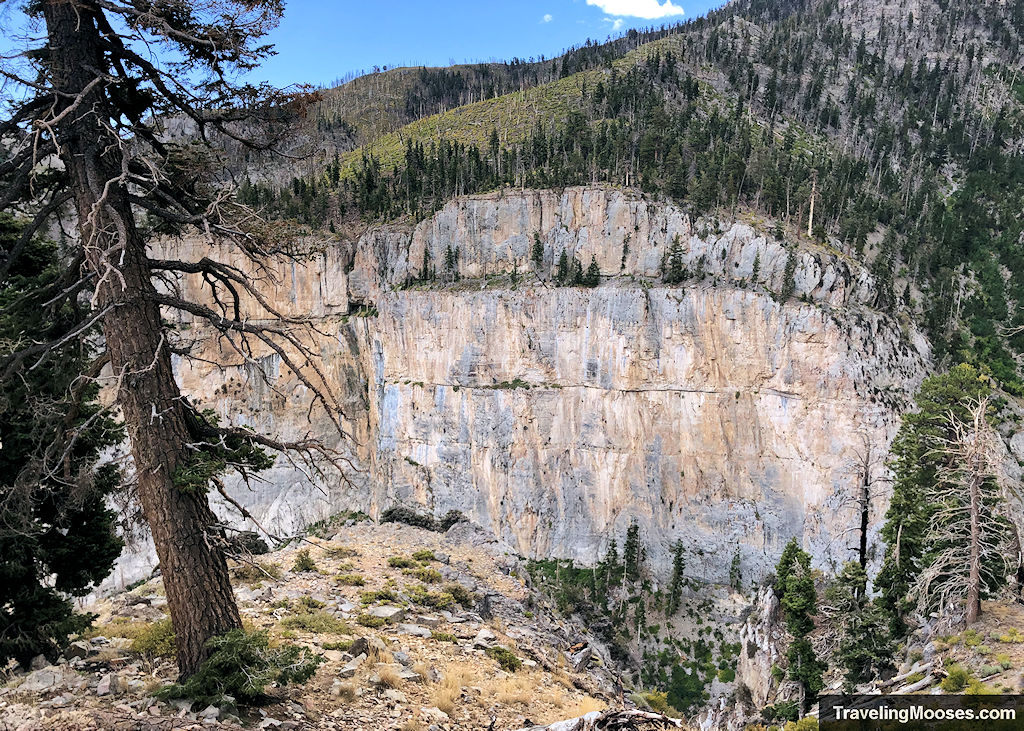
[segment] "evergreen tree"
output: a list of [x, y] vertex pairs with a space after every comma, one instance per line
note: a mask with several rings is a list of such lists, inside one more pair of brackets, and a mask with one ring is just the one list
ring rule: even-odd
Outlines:
[[680, 604], [682, 591], [685, 581], [684, 570], [685, 572], [685, 563], [682, 542], [677, 540], [673, 546], [672, 553], [673, 557], [672, 566], [672, 573], [668, 595], [667, 613], [670, 617], [678, 611]]
[[[72, 337], [62, 348], [17, 378], [0, 381], [0, 544], [0, 665], [13, 658], [26, 667], [34, 656], [42, 653], [53, 662], [71, 634], [85, 630], [93, 617], [76, 612], [69, 599], [86, 594], [109, 573], [123, 545], [115, 533], [115, 516], [104, 500], [122, 481], [114, 464], [98, 465], [100, 451], [124, 439], [122, 427], [101, 412], [95, 401], [98, 389], [94, 382], [83, 380], [93, 354], [83, 338]], [[28, 339], [60, 339], [86, 323], [88, 313], [72, 301], [51, 309], [37, 293], [58, 276], [58, 254], [55, 245], [33, 239], [13, 260], [0, 289], [0, 347], [5, 355]], [[0, 256], [10, 256], [24, 229], [6, 214], [0, 215]]]
[[663, 279], [666, 284], [678, 284], [684, 281], [685, 277], [685, 269], [682, 248], [679, 235], [676, 234], [666, 254], [663, 266]]
[[533, 243], [531, 255], [531, 259], [534, 264], [535, 271], [540, 272], [543, 265], [544, 253], [544, 247], [539, 234], [535, 232], [533, 236]]
[[596, 287], [600, 282], [600, 270], [595, 257], [592, 256], [592, 259], [586, 271], [582, 276], [582, 285], [588, 287]]
[[574, 256], [571, 263], [569, 279], [568, 283], [572, 286], [579, 286], [584, 284], [584, 276], [581, 262]]
[[[891, 447], [890, 463], [894, 473], [893, 493], [881, 533], [887, 547], [885, 559], [874, 584], [881, 590], [880, 605], [886, 612], [894, 636], [902, 636], [906, 630], [904, 616], [914, 604], [913, 591], [918, 578], [943, 547], [945, 527], [937, 521], [937, 516], [950, 506], [931, 502], [930, 495], [938, 492], [951, 497], [956, 490], [945, 467], [949, 456], [945, 446], [956, 440], [955, 424], [971, 421], [971, 405], [988, 396], [991, 390], [988, 379], [970, 365], [960, 364], [948, 372], [925, 379], [915, 399], [917, 410], [904, 414], [901, 427]], [[1002, 556], [989, 555], [984, 570], [987, 592], [999, 586], [999, 574], [1005, 575]]]
[[639, 536], [639, 527], [636, 522], [632, 522], [627, 530], [623, 551], [623, 574], [626, 579], [634, 582], [638, 580], [640, 576], [641, 562], [641, 548]]
[[867, 574], [859, 562], [848, 562], [826, 591], [826, 601], [839, 641], [835, 656], [836, 664], [844, 670], [844, 690], [851, 693], [857, 684], [869, 681], [893, 666], [894, 647], [884, 613], [867, 597]]
[[559, 257], [555, 278], [556, 284], [563, 285], [569, 284], [571, 272], [567, 252], [563, 249]]
[[822, 677], [825, 667], [818, 659], [808, 638], [814, 627], [817, 599], [813, 575], [810, 566], [810, 555], [799, 547], [795, 537], [786, 546], [776, 568], [776, 593], [780, 593], [780, 601], [787, 629], [794, 638], [787, 651], [788, 677], [801, 685], [801, 707], [804, 712], [808, 711], [812, 698], [823, 688]]
[[457, 275], [457, 255], [455, 250], [450, 244], [446, 247], [445, 254], [444, 269], [448, 276], [455, 278]]

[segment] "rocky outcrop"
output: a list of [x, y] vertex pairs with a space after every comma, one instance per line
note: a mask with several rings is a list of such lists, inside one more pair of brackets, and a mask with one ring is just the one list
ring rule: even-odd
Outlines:
[[[687, 552], [687, 572], [699, 579], [725, 582], [732, 557], [738, 553], [745, 581], [765, 576], [788, 538], [796, 535], [823, 569], [838, 565], [853, 556], [866, 449], [882, 455], [896, 428], [894, 411], [921, 378], [929, 354], [922, 338], [870, 309], [874, 293], [871, 275], [833, 251], [799, 248], [765, 234], [757, 222], [692, 220], [681, 209], [617, 189], [580, 188], [495, 194], [456, 200], [417, 226], [371, 229], [355, 243], [330, 242], [299, 262], [272, 262], [265, 290], [281, 310], [314, 316], [318, 332], [313, 341], [344, 407], [353, 471], [313, 480], [282, 460], [252, 489], [234, 484], [233, 493], [267, 528], [284, 533], [342, 510], [378, 511], [398, 503], [440, 514], [456, 508], [526, 555], [596, 560], [611, 537], [637, 521], [655, 565], [665, 565], [670, 544], [681, 539]], [[189, 333], [221, 368], [200, 361], [178, 364], [184, 389], [226, 419], [290, 437], [313, 432], [341, 445], [321, 412], [309, 410], [309, 394], [272, 353], [257, 353], [251, 362], [197, 328]], [[596, 289], [552, 286], [549, 275], [563, 249], [586, 267], [593, 257], [604, 279]], [[691, 278], [678, 287], [660, 284], [661, 261], [676, 244]], [[194, 243], [187, 256], [231, 256]], [[793, 296], [781, 304], [772, 293], [786, 288], [788, 260]], [[201, 281], [183, 281], [192, 296], [204, 296]], [[539, 268], [531, 258], [537, 240], [544, 249]], [[884, 498], [869, 508], [876, 519], [885, 511]], [[425, 260], [435, 279], [419, 283]], [[885, 469], [877, 458], [866, 466], [873, 474]]]

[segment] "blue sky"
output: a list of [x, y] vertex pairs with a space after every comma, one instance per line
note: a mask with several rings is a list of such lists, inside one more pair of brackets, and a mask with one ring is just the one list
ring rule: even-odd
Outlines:
[[451, 0], [440, 2], [417, 0], [366, 1], [289, 0], [280, 26], [269, 37], [279, 54], [268, 61], [256, 75], [281, 86], [294, 83], [328, 84], [352, 71], [372, 70], [374, 66], [424, 65], [441, 66], [456, 63], [558, 55], [565, 48], [583, 43], [586, 39], [601, 40], [631, 29], [694, 18], [723, 3], [719, 0]]

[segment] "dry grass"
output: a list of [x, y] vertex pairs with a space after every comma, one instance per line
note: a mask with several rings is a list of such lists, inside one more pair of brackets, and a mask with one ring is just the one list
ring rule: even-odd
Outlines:
[[484, 692], [481, 696], [481, 701], [489, 701], [488, 696], [501, 705], [517, 705], [526, 706], [539, 695], [549, 695], [547, 690], [536, 685], [536, 679], [520, 675], [511, 675], [503, 677], [498, 677], [488, 682], [483, 688]]
[[[545, 718], [545, 723], [567, 718], [577, 717], [594, 710], [601, 710], [606, 706], [598, 700], [587, 697], [576, 697], [571, 685], [563, 683], [560, 677], [537, 671], [506, 674], [501, 674], [480, 684], [481, 692], [478, 701], [481, 706], [489, 707], [495, 704], [521, 709], [530, 709], [532, 713], [541, 713]], [[546, 714], [536, 709], [549, 705], [553, 710]]]
[[451, 716], [457, 708], [465, 686], [475, 683], [477, 677], [474, 666], [467, 663], [453, 663], [442, 670], [442, 676], [431, 692], [431, 699], [434, 706]]
[[339, 560], [359, 556], [358, 551], [350, 547], [345, 545], [328, 544], [320, 546], [328, 557]]
[[339, 700], [345, 703], [352, 703], [357, 697], [355, 685], [348, 683], [344, 683], [337, 686], [336, 695]]
[[431, 674], [429, 665], [421, 661], [415, 663], [412, 667], [413, 672], [415, 672], [420, 675], [423, 679], [424, 684], [428, 684], [431, 683]]
[[461, 689], [457, 690], [445, 687], [439, 687], [434, 689], [431, 695], [431, 700], [434, 706], [450, 716], [453, 716], [456, 709], [462, 693]]
[[390, 667], [386, 666], [382, 666], [377, 669], [377, 676], [378, 678], [377, 685], [384, 688], [397, 688], [402, 684], [402, 680], [397, 671]]
[[[607, 704], [601, 700], [587, 696], [566, 704], [559, 714], [559, 718], [576, 718], [595, 711], [602, 711], [607, 708]], [[551, 719], [550, 722], [558, 719]]]
[[400, 727], [400, 731], [423, 731], [425, 728], [421, 722], [415, 719], [411, 719], [404, 722]]

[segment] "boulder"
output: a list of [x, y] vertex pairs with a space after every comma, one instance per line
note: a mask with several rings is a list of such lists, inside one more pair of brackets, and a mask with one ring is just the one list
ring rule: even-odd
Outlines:
[[361, 653], [337, 671], [340, 678], [349, 678], [353, 677], [360, 666], [364, 663], [367, 658], [366, 653]]
[[445, 723], [450, 720], [448, 714], [435, 707], [420, 707], [420, 717], [422, 721], [429, 723]]
[[491, 630], [486, 627], [482, 627], [479, 631], [473, 641], [473, 647], [482, 649], [486, 649], [492, 647], [497, 643], [497, 637]]
[[431, 630], [424, 626], [413, 624], [400, 624], [398, 627], [398, 631], [403, 634], [427, 638], [431, 637], [432, 634]]
[[40, 692], [56, 690], [62, 687], [64, 683], [63, 671], [59, 668], [51, 666], [30, 672], [24, 681], [17, 689], [26, 692]]
[[70, 660], [78, 658], [81, 659], [87, 658], [95, 652], [92, 646], [89, 642], [80, 640], [71, 643], [65, 650], [63, 655], [66, 659]]
[[572, 654], [568, 658], [571, 666], [573, 667], [576, 672], [581, 672], [589, 665], [592, 656], [590, 648], [588, 646]]
[[372, 607], [367, 611], [371, 616], [383, 619], [389, 623], [399, 623], [405, 618], [405, 612], [404, 608], [388, 605]]
[[111, 673], [107, 673], [102, 677], [97, 686], [96, 692], [98, 696], [117, 695], [121, 689], [121, 685], [119, 677], [115, 674]]

